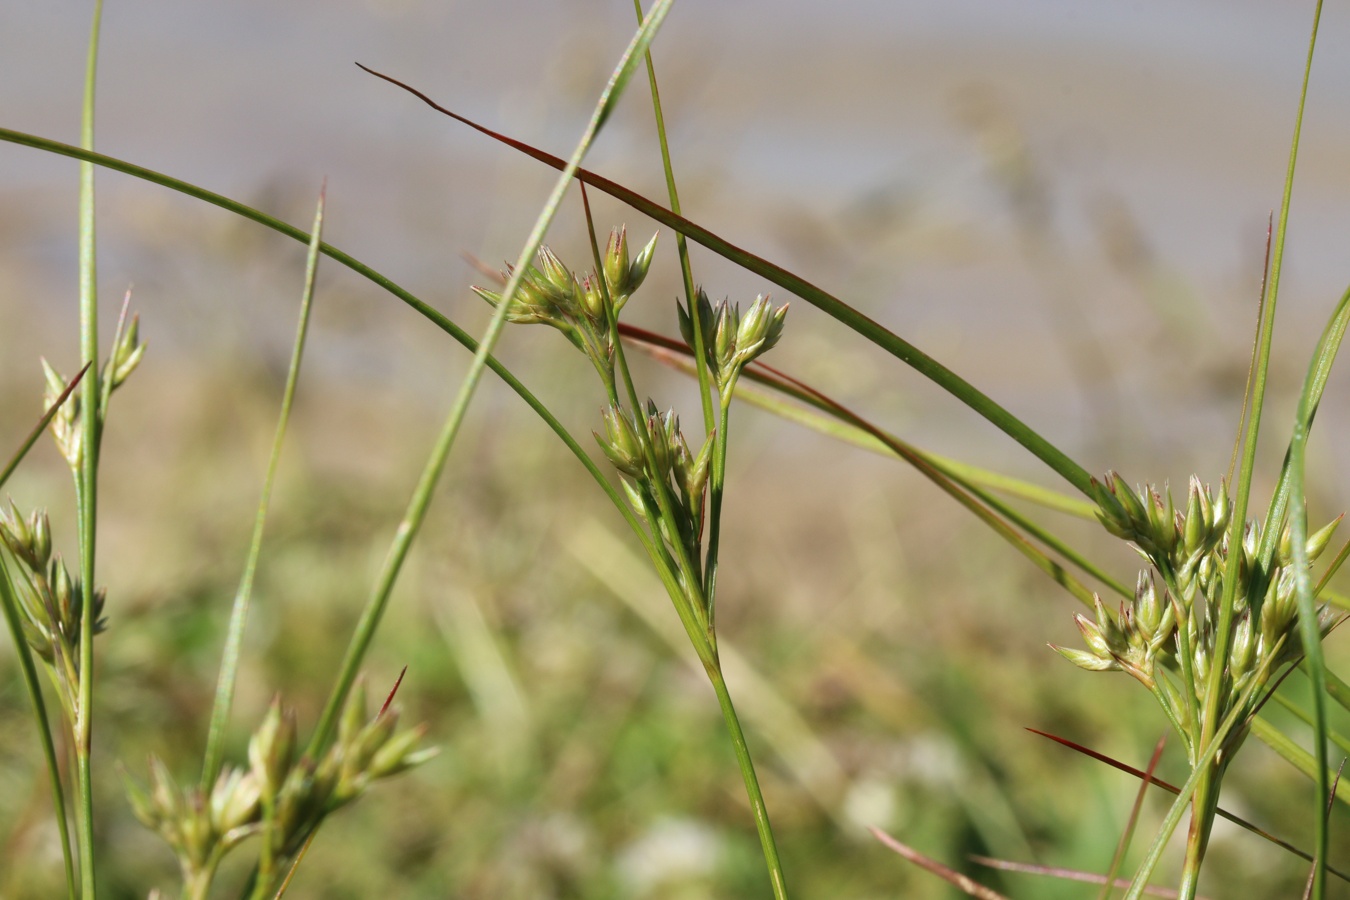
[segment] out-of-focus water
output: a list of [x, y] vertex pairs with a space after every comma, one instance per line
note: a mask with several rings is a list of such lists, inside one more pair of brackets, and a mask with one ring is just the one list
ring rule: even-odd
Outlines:
[[[1199, 357], [1238, 355], [1253, 313], [1267, 213], [1278, 204], [1311, 17], [1311, 3], [862, 0], [829, 3], [684, 0], [673, 12], [655, 50], [688, 215], [836, 291], [1070, 443], [1086, 440], [1095, 415], [1120, 433], [1142, 408], [1202, 431], [1232, 419], [1217, 393], [1168, 381]], [[633, 24], [631, 7], [611, 0], [446, 3], [400, 0], [197, 3], [109, 0], [100, 62], [98, 148], [306, 222], [321, 178], [328, 177], [329, 237], [477, 329], [484, 311], [463, 289], [475, 276], [459, 255], [514, 256], [553, 176], [356, 69], [356, 60], [410, 82], [466, 115], [565, 155]], [[253, 339], [276, 356], [287, 346], [299, 250], [162, 189], [110, 174], [100, 176], [105, 291], [134, 282], [148, 332], [170, 348]], [[1292, 364], [1350, 276], [1350, 92], [1350, 12], [1328, 8], [1315, 67], [1285, 273]], [[11, 272], [6, 305], [73, 306], [75, 166], [28, 149], [0, 145], [0, 259]], [[71, 141], [76, 140], [88, 3], [0, 4], [0, 125]], [[954, 407], [889, 360], [845, 357], [857, 344], [800, 303], [781, 357], [843, 393], [870, 397], [901, 389], [905, 399], [877, 402], [912, 412], [919, 431], [941, 428]], [[441, 337], [353, 279], [335, 277], [329, 365], [391, 378]], [[590, 165], [655, 197], [664, 195], [642, 79], [592, 156]], [[699, 272], [714, 294], [747, 297], [767, 286], [703, 256]], [[555, 244], [583, 252], [574, 212], [555, 228]], [[637, 217], [600, 202], [601, 223]], [[676, 292], [673, 265], [658, 284]], [[663, 308], [649, 322], [672, 331]]]

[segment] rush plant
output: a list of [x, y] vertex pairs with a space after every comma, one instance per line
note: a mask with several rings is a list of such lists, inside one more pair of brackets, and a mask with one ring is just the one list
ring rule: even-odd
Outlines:
[[[47, 513], [11, 506], [0, 512], [0, 595], [49, 773], [69, 897], [98, 895], [91, 741], [95, 639], [116, 641], [116, 604], [95, 583], [99, 449], [113, 395], [144, 357], [137, 319], [122, 312], [107, 355], [101, 355], [95, 270], [93, 171], [100, 166], [186, 194], [309, 245], [298, 332], [251, 544], [229, 619], [199, 776], [185, 779], [157, 756], [148, 763], [148, 780], [126, 776], [134, 815], [167, 843], [178, 863], [184, 897], [210, 897], [226, 856], [247, 847], [243, 897], [279, 897], [326, 819], [381, 781], [430, 759], [425, 727], [401, 728], [392, 692], [372, 717], [361, 671], [485, 370], [493, 372], [545, 422], [623, 517], [654, 570], [716, 697], [745, 788], [774, 897], [787, 898], [790, 886], [747, 739], [727, 685], [717, 625], [719, 569], [754, 566], [755, 560], [723, 561], [720, 550], [733, 408], [738, 397], [839, 438], [894, 456], [913, 466], [1091, 610], [1075, 617], [1085, 646], [1055, 649], [1081, 669], [1129, 673], [1152, 694], [1183, 747], [1188, 774], [1127, 885], [1126, 900], [1143, 897], [1173, 832], [1189, 809], [1190, 827], [1177, 890], [1183, 900], [1197, 898], [1205, 858], [1229, 767], [1248, 737], [1255, 734], [1318, 785], [1308, 806], [1316, 834], [1307, 895], [1323, 899], [1329, 871], [1328, 806], [1343, 795], [1333, 787], [1327, 740], [1345, 741], [1328, 725], [1327, 697], [1350, 709], [1350, 689], [1327, 669], [1321, 649], [1347, 602], [1328, 587], [1350, 547], [1343, 546], [1314, 582], [1312, 566], [1331, 546], [1340, 519], [1310, 530], [1305, 469], [1308, 434], [1350, 319], [1350, 291], [1336, 304], [1308, 367], [1275, 490], [1259, 518], [1251, 503], [1300, 127], [1296, 124], [1283, 200], [1273, 240], [1234, 467], [1215, 489], [1193, 477], [1180, 505], [1166, 486], [1135, 488], [1114, 472], [1100, 480], [1026, 423], [907, 340], [800, 276], [756, 256], [682, 215], [650, 47], [674, 0], [659, 0], [639, 21], [571, 156], [564, 160], [463, 118], [408, 87], [420, 100], [560, 172], [532, 230], [496, 284], [474, 289], [494, 310], [480, 339], [382, 274], [322, 240], [323, 202], [308, 231], [181, 180], [93, 151], [93, 100], [101, 4], [96, 3], [89, 54], [82, 141], [78, 147], [0, 127], [0, 140], [81, 160], [80, 372], [70, 380], [48, 365], [44, 416], [0, 472], [2, 486], [45, 428], [76, 479], [79, 565], [69, 567], [55, 548]], [[247, 732], [247, 752], [230, 759], [231, 714], [270, 493], [298, 376], [321, 255], [372, 281], [473, 353], [382, 563], [309, 738], [302, 741], [298, 714], [278, 698]], [[783, 337], [787, 308], [761, 295], [747, 305], [712, 301], [694, 276], [686, 241], [693, 241], [827, 314], [870, 344], [919, 372], [1020, 444], [1078, 494], [1062, 494], [934, 455], [900, 438], [761, 358]], [[543, 244], [572, 182], [611, 195], [674, 232], [684, 291], [673, 319], [679, 338], [651, 334], [620, 320], [658, 260], [655, 236], [632, 256], [625, 228], [614, 229], [602, 249], [585, 206], [592, 259], [575, 269]], [[508, 323], [548, 325], [562, 333], [598, 377], [593, 448], [577, 438], [493, 353]], [[665, 206], [581, 167], [641, 60], [646, 62], [669, 197]], [[1014, 504], [1018, 500], [1096, 520], [1144, 559], [1132, 588]], [[639, 390], [626, 354], [638, 346], [692, 375], [700, 385], [695, 427]], [[1262, 716], [1262, 709], [1296, 667], [1306, 672], [1313, 686], [1311, 752]], [[906, 852], [974, 896], [998, 896], [964, 876]], [[1102, 878], [1108, 897], [1135, 823], [1124, 823], [1121, 854]], [[1116, 610], [1079, 576], [1122, 598]], [[58, 728], [46, 713], [49, 695], [62, 710]]]

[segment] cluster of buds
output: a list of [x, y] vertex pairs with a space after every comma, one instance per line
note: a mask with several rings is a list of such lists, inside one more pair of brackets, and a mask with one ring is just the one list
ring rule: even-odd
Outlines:
[[604, 453], [619, 471], [630, 479], [623, 482], [633, 508], [651, 523], [648, 513], [658, 506], [657, 492], [665, 489], [674, 501], [674, 517], [679, 534], [671, 535], [660, 529], [661, 536], [669, 544], [679, 543], [690, 559], [697, 559], [703, 528], [705, 501], [713, 443], [712, 435], [708, 437], [697, 454], [692, 452], [681, 430], [678, 418], [671, 409], [662, 414], [650, 399], [644, 421], [640, 422], [626, 410], [611, 406], [604, 411], [605, 436], [593, 433]]
[[[746, 365], [773, 347], [781, 337], [788, 304], [774, 308], [766, 295], [759, 295], [743, 315], [739, 307], [724, 300], [714, 307], [701, 287], [697, 295], [698, 318], [707, 366], [722, 393], [727, 395]], [[678, 308], [680, 332], [690, 348], [695, 347], [694, 318], [682, 304]]]
[[283, 711], [279, 702], [274, 702], [248, 746], [249, 766], [260, 787], [265, 851], [275, 857], [293, 856], [325, 817], [359, 797], [374, 781], [398, 774], [429, 759], [437, 753], [435, 748], [416, 749], [425, 735], [425, 725], [399, 731], [397, 708], [385, 708], [372, 719], [368, 718], [364, 681], [356, 682], [341, 715], [336, 740], [318, 760], [297, 755], [295, 711]]
[[[84, 600], [81, 582], [70, 574], [59, 554], [53, 554], [50, 524], [45, 511], [35, 511], [26, 520], [11, 500], [8, 511], [0, 507], [0, 542], [16, 563], [18, 578], [13, 584], [22, 629], [28, 645], [50, 668], [60, 692], [64, 709], [73, 722], [78, 696], [79, 672], [79, 651]], [[106, 593], [101, 588], [93, 591], [94, 635], [102, 632], [107, 625], [102, 616]]]
[[1192, 476], [1185, 510], [1177, 510], [1168, 487], [1161, 492], [1150, 487], [1137, 491], [1126, 484], [1118, 473], [1108, 472], [1103, 481], [1091, 480], [1091, 496], [1098, 506], [1098, 517], [1106, 529], [1115, 536], [1134, 543], [1155, 565], [1174, 558], [1183, 563], [1188, 559], [1197, 559], [1214, 548], [1225, 535], [1229, 521], [1230, 507], [1226, 484], [1221, 484], [1217, 496], [1211, 496], [1211, 489]]
[[150, 786], [148, 791], [127, 776], [124, 780], [133, 812], [144, 825], [159, 834], [172, 848], [179, 861], [185, 884], [196, 885], [209, 878], [225, 854], [260, 829], [260, 787], [255, 772], [227, 767], [221, 773], [207, 797], [198, 786], [180, 787], [160, 758], [150, 756]]
[[[139, 364], [144, 354], [145, 346], [139, 341], [139, 316], [132, 316], [128, 323], [125, 318], [125, 305], [111, 351], [100, 372], [99, 391], [99, 421], [106, 416], [108, 397], [123, 384]], [[78, 472], [83, 462], [83, 426], [84, 404], [80, 392], [76, 391], [65, 402], [53, 418], [50, 427], [59, 451], [72, 469]], [[45, 380], [44, 403], [49, 409], [67, 389], [71, 383], [46, 361], [42, 359]]]
[[398, 709], [386, 706], [373, 719], [368, 717], [364, 681], [357, 681], [340, 717], [336, 739], [317, 761], [299, 753], [295, 712], [274, 701], [249, 743], [247, 769], [224, 768], [208, 798], [198, 787], [178, 788], [163, 763], [151, 758], [151, 787], [148, 792], [127, 778], [128, 793], [137, 818], [167, 841], [176, 854], [188, 884], [209, 878], [225, 853], [252, 835], [261, 836], [259, 878], [273, 879], [283, 861], [294, 856], [327, 816], [358, 798], [375, 781], [398, 774], [433, 757], [436, 748], [418, 748], [425, 735], [425, 726], [400, 730]]
[[1056, 647], [1061, 654], [1080, 667], [1093, 671], [1126, 671], [1152, 689], [1155, 684], [1155, 667], [1160, 655], [1166, 657], [1176, 626], [1176, 610], [1165, 590], [1159, 593], [1153, 578], [1141, 571], [1133, 600], [1121, 606], [1119, 617], [1112, 616], [1099, 596], [1094, 595], [1095, 621], [1080, 614], [1075, 616], [1075, 621], [1089, 649], [1085, 651]]
[[[1303, 653], [1298, 631], [1292, 537], [1286, 527], [1268, 564], [1260, 558], [1261, 525], [1247, 522], [1238, 547], [1230, 547], [1228, 531], [1231, 509], [1224, 487], [1216, 497], [1193, 476], [1185, 509], [1178, 511], [1168, 490], [1133, 490], [1112, 472], [1104, 482], [1092, 481], [1101, 521], [1111, 533], [1134, 543], [1153, 569], [1140, 573], [1134, 595], [1115, 616], [1095, 597], [1095, 619], [1075, 616], [1088, 650], [1055, 648], [1077, 666], [1094, 671], [1126, 671], [1155, 693], [1184, 732], [1190, 729], [1192, 710], [1203, 707], [1219, 642], [1218, 629], [1229, 559], [1235, 552], [1237, 578], [1226, 650], [1220, 686], [1224, 714], [1244, 695], [1255, 699], [1260, 691], [1247, 692], [1255, 679], [1264, 683], [1284, 665], [1296, 661]], [[1339, 517], [1307, 538], [1305, 548], [1308, 561], [1316, 560], [1328, 546], [1340, 522]], [[1159, 670], [1183, 673], [1181, 687]], [[1330, 625], [1329, 616], [1321, 612], [1318, 625], [1324, 630]]]
[[[524, 324], [548, 324], [558, 329], [579, 349], [611, 367], [610, 323], [644, 281], [652, 261], [656, 242], [655, 234], [634, 260], [630, 258], [625, 228], [618, 228], [611, 233], [602, 262], [602, 274], [592, 273], [580, 279], [546, 246], [538, 252], [538, 266], [530, 265], [523, 275], [515, 297], [506, 314], [508, 322]], [[474, 292], [495, 307], [502, 303], [502, 294], [474, 286]], [[505, 282], [514, 271], [510, 266], [500, 275]]]

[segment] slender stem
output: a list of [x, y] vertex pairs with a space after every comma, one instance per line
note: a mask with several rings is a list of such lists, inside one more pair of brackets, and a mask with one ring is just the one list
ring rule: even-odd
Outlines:
[[1195, 900], [1202, 866], [1213, 824], [1220, 778], [1219, 764], [1212, 762], [1205, 766], [1205, 771], [1198, 783], [1192, 799], [1192, 810], [1180, 883], [1178, 887], [1178, 900]]
[[[706, 632], [706, 640], [715, 647], [715, 637], [710, 628], [708, 597], [704, 594], [703, 602], [690, 602], [689, 591], [703, 591], [703, 585], [697, 566], [699, 561], [690, 557], [688, 550], [679, 538], [679, 530], [674, 511], [674, 503], [667, 480], [655, 476], [649, 481], [658, 516], [649, 516], [653, 531], [653, 539], [660, 545], [660, 531], [657, 521], [664, 522], [674, 552], [673, 559], [683, 578], [685, 599], [694, 609], [701, 629]], [[612, 337], [617, 369], [622, 373], [630, 404], [634, 412], [635, 424], [642, 442], [649, 469], [655, 473], [657, 469], [653, 443], [645, 411], [640, 402], [631, 378], [622, 342], [618, 337], [616, 321]], [[672, 593], [672, 601], [679, 602]]]
[[[701, 312], [697, 303], [697, 293], [693, 278], [687, 239], [683, 233], [676, 231], [676, 243], [686, 300], [692, 325], [694, 354], [706, 435], [712, 433], [715, 423], [710, 377], [704, 362], [706, 355], [701, 319]], [[650, 50], [645, 56], [653, 110], [671, 211], [677, 215], [682, 214], [668, 141], [653, 59]], [[634, 0], [635, 11], [640, 22], [643, 17], [641, 0]]]
[[719, 667], [707, 666], [707, 674], [716, 692], [726, 725], [731, 738], [752, 810], [769, 873], [774, 896], [778, 900], [787, 900], [786, 885], [767, 810], [743, 731]]
[[[80, 857], [81, 893], [86, 900], [96, 897], [93, 839], [93, 795], [91, 766], [92, 726], [93, 645], [96, 616], [94, 606], [95, 543], [97, 512], [97, 474], [101, 428], [100, 379], [98, 369], [98, 326], [96, 272], [94, 179], [95, 166], [87, 161], [80, 168], [79, 221], [79, 299], [81, 334], [80, 340], [83, 365], [93, 367], [80, 388], [83, 411], [81, 444], [83, 449], [77, 492], [79, 515], [82, 608], [79, 653], [78, 698], [74, 728], [74, 745], [78, 786], [77, 815]], [[103, 0], [95, 0], [87, 53], [81, 128], [81, 147], [93, 150], [96, 75]]]
[[273, 442], [255, 518], [253, 531], [243, 573], [233, 603], [211, 716], [200, 787], [204, 795], [209, 796], [223, 764], [225, 730], [228, 723], [236, 684], [244, 634], [272, 489], [293, 404], [308, 331], [321, 241], [326, 193], [321, 191], [313, 223], [297, 330]]
[[[1268, 283], [1268, 295], [1263, 306], [1260, 330], [1261, 342], [1252, 381], [1252, 404], [1245, 435], [1228, 538], [1230, 549], [1224, 572], [1224, 588], [1220, 602], [1198, 746], [1209, 746], [1218, 740], [1217, 729], [1224, 701], [1223, 679], [1231, 643], [1242, 553], [1241, 548], [1263, 408], [1264, 394], [1268, 375], [1276, 305], [1281, 279], [1281, 269], [1305, 104], [1322, 3], [1317, 1], [1290, 152]], [[1262, 543], [1273, 546], [1282, 524], [1268, 517]], [[1319, 824], [1319, 846], [1325, 832]]]
[[715, 620], [715, 603], [720, 541], [720, 523], [724, 493], [729, 425], [729, 411], [732, 395], [730, 389], [719, 393], [720, 425], [715, 433], [711, 464], [708, 540], [706, 555], [704, 592], [707, 599], [709, 622]]

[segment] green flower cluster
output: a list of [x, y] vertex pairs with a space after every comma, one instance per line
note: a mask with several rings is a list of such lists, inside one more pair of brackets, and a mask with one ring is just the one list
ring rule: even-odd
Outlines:
[[[82, 583], [71, 575], [60, 555], [53, 554], [49, 519], [44, 511], [35, 511], [26, 520], [11, 500], [8, 511], [0, 507], [0, 543], [9, 553], [18, 577], [12, 581], [20, 626], [29, 646], [45, 664], [69, 722], [75, 723], [79, 704], [80, 641], [83, 609]], [[106, 630], [106, 621], [102, 616], [105, 599], [104, 589], [93, 591], [94, 635]], [[9, 578], [10, 568], [0, 566], [0, 577]]]
[[289, 859], [294, 858], [326, 817], [356, 799], [375, 781], [397, 774], [434, 757], [436, 748], [417, 749], [425, 735], [425, 726], [399, 730], [397, 709], [385, 708], [372, 719], [368, 718], [364, 681], [358, 681], [340, 717], [337, 739], [318, 761], [298, 753], [295, 711], [283, 710], [279, 700], [274, 701], [249, 743], [247, 769], [225, 767], [208, 794], [199, 786], [179, 787], [161, 760], [151, 756], [149, 791], [127, 778], [127, 789], [134, 812], [145, 825], [162, 836], [177, 855], [190, 895], [195, 888], [204, 892], [225, 854], [251, 836], [261, 837], [257, 881], [263, 888], [271, 885]]
[[[1099, 519], [1109, 532], [1133, 543], [1151, 567], [1139, 573], [1135, 594], [1115, 615], [1095, 596], [1095, 620], [1079, 614], [1075, 618], [1088, 649], [1054, 648], [1077, 666], [1094, 671], [1126, 671], [1153, 692], [1193, 754], [1200, 731], [1198, 712], [1206, 707], [1213, 666], [1220, 665], [1218, 714], [1221, 719], [1241, 703], [1252, 713], [1273, 674], [1301, 658], [1291, 540], [1287, 527], [1268, 562], [1261, 559], [1261, 524], [1247, 522], [1239, 545], [1231, 548], [1228, 536], [1231, 508], [1224, 484], [1216, 495], [1192, 477], [1185, 510], [1176, 509], [1170, 491], [1132, 490], [1117, 473], [1108, 473], [1104, 482], [1092, 481]], [[1227, 569], [1232, 553], [1239, 554], [1229, 635], [1223, 660], [1216, 660]], [[1340, 521], [1339, 517], [1306, 539], [1307, 559], [1315, 560], [1327, 547]], [[1325, 630], [1331, 621], [1324, 611], [1318, 624]]]

